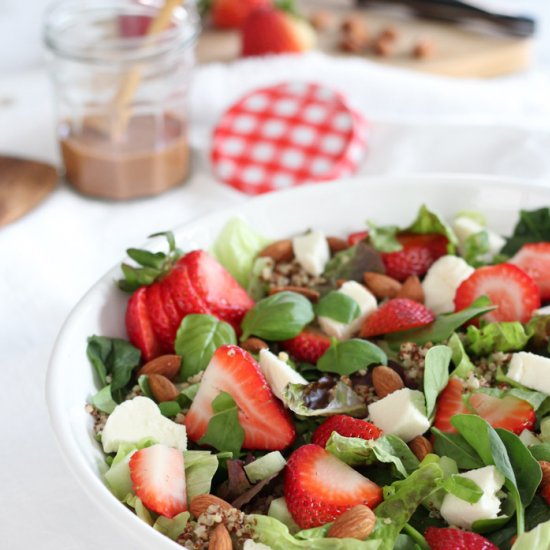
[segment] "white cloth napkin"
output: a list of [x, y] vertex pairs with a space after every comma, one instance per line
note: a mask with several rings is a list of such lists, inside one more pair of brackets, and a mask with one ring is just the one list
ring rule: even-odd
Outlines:
[[[148, 234], [180, 224], [207, 212], [248, 198], [211, 179], [207, 160], [210, 133], [221, 112], [244, 92], [262, 85], [295, 79], [317, 81], [339, 88], [371, 122], [370, 148], [363, 168], [365, 174], [439, 172], [484, 173], [547, 180], [550, 175], [550, 78], [541, 72], [489, 81], [447, 79], [394, 70], [355, 59], [341, 60], [314, 54], [302, 57], [250, 60], [227, 65], [213, 65], [197, 70], [191, 94], [191, 137], [195, 152], [192, 179], [182, 187], [152, 199], [119, 203], [84, 198], [63, 184], [30, 215], [0, 230], [0, 343], [2, 372], [0, 442], [0, 547], [8, 549], [81, 550], [100, 548], [111, 550], [137, 548], [136, 543], [122, 528], [103, 516], [69, 473], [56, 448], [48, 422], [43, 394], [46, 368], [53, 341], [70, 309], [93, 282], [121, 258], [126, 247], [142, 244]], [[58, 162], [50, 90], [43, 70], [0, 78], [0, 151]]]

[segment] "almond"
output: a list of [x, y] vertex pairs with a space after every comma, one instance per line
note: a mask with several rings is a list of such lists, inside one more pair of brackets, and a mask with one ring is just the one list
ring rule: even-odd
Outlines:
[[327, 536], [337, 538], [353, 538], [363, 540], [367, 538], [372, 532], [376, 524], [376, 517], [370, 508], [364, 505], [357, 505], [347, 510], [336, 519], [328, 531]]
[[251, 337], [245, 340], [246, 341], [241, 342], [240, 347], [244, 349], [250, 353], [259, 353], [263, 349], [268, 349], [269, 347], [265, 341], [255, 337]]
[[320, 293], [313, 289], [305, 287], [293, 286], [285, 286], [283, 287], [270, 287], [269, 291], [269, 295], [271, 295], [286, 291], [294, 292], [303, 296], [313, 302], [317, 302], [320, 297]]
[[541, 488], [544, 488], [550, 484], [550, 462], [541, 460], [539, 463], [540, 466], [542, 471], [542, 479], [540, 485]]
[[173, 380], [178, 374], [181, 367], [181, 357], [177, 355], [163, 355], [153, 359], [144, 365], [138, 372], [138, 376], [144, 375], [155, 374], [163, 375], [170, 380]]
[[378, 37], [374, 42], [372, 46], [373, 52], [376, 55], [380, 57], [388, 57], [392, 56], [395, 52], [395, 47], [394, 40], [390, 39], [386, 37]]
[[405, 298], [424, 304], [424, 293], [422, 285], [418, 277], [414, 275], [410, 275], [405, 281], [402, 286], [400, 290], [395, 297], [398, 298]]
[[436, 45], [434, 41], [430, 39], [420, 39], [415, 45], [412, 51], [412, 56], [417, 59], [426, 59], [430, 58], [434, 56], [436, 52]]
[[408, 443], [409, 447], [415, 456], [421, 461], [429, 454], [433, 451], [433, 447], [430, 441], [425, 437], [420, 435], [413, 439]]
[[290, 262], [294, 257], [293, 247], [292, 244], [292, 240], [288, 239], [284, 239], [272, 243], [263, 249], [258, 255], [258, 257], [268, 257], [272, 258], [276, 262]]
[[311, 25], [318, 31], [326, 30], [328, 28], [333, 25], [334, 19], [334, 14], [327, 10], [318, 10], [313, 13], [309, 18]]
[[365, 272], [363, 275], [363, 280], [365, 284], [375, 297], [379, 299], [394, 298], [402, 288], [402, 285], [396, 280], [386, 275], [373, 272]]
[[179, 392], [173, 383], [165, 376], [158, 374], [149, 374], [148, 377], [149, 386], [155, 400], [160, 403], [168, 401], [173, 401], [179, 396]]
[[347, 241], [338, 237], [330, 236], [326, 238], [331, 254], [335, 254], [348, 248], [349, 248]]
[[219, 523], [214, 529], [210, 535], [210, 538], [208, 548], [210, 550], [231, 550], [233, 547], [232, 539], [227, 529], [223, 523]]
[[340, 288], [348, 281], [345, 279], [337, 279], [335, 282], [335, 286], [338, 288]]
[[197, 518], [207, 511], [210, 506], [219, 506], [221, 509], [228, 510], [232, 508], [230, 504], [220, 498], [210, 494], [203, 494], [195, 497], [192, 500], [189, 507], [189, 510], [194, 517]]
[[372, 382], [376, 393], [378, 397], [382, 398], [404, 387], [403, 379], [390, 367], [382, 366], [376, 366], [372, 373]]

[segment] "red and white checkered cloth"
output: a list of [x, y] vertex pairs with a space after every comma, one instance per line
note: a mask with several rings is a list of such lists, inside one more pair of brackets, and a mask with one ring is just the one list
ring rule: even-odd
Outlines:
[[255, 91], [247, 95], [231, 107], [223, 116], [214, 133], [212, 153], [212, 162], [215, 174], [226, 183], [249, 194], [259, 194], [311, 182], [331, 180], [350, 175], [356, 171], [364, 156], [367, 142], [367, 126], [362, 116], [349, 107], [342, 95], [332, 90], [313, 83], [288, 83]]

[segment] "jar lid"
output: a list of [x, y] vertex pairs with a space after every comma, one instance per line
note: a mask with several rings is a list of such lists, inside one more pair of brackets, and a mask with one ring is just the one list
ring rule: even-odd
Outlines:
[[241, 99], [226, 111], [214, 132], [211, 156], [214, 172], [224, 182], [248, 194], [259, 194], [307, 183], [336, 179], [354, 174], [363, 158], [367, 143], [367, 125], [362, 116], [351, 108], [340, 93], [315, 83], [286, 83], [254, 91]]

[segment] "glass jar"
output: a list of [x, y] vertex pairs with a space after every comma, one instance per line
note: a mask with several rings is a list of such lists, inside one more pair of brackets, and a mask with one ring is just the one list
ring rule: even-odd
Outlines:
[[147, 30], [164, 5], [164, 0], [65, 0], [54, 5], [47, 14], [44, 29], [44, 39], [50, 53], [50, 66], [56, 97], [58, 134], [66, 177], [73, 186], [85, 194], [116, 199], [124, 199], [153, 195], [182, 183], [188, 173], [189, 161], [186, 108], [190, 78], [195, 62], [195, 44], [199, 29], [199, 20], [194, 3], [189, 1], [173, 9], [161, 31], [153, 33]]

